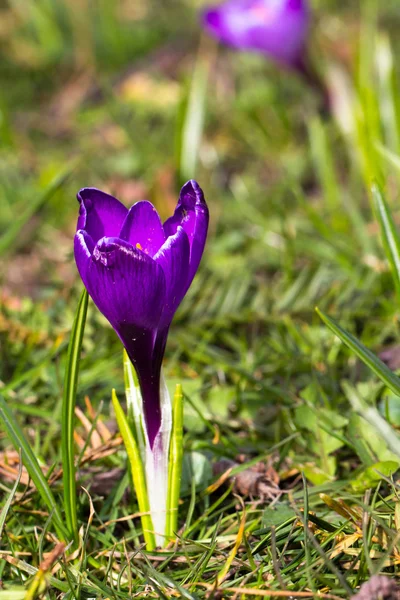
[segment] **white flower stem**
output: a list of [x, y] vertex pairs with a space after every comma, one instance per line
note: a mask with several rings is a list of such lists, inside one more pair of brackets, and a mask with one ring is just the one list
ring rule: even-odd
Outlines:
[[126, 394], [128, 419], [132, 427], [134, 427], [135, 435], [140, 452], [142, 462], [144, 467], [146, 458], [145, 441], [145, 436], [142, 424], [143, 413], [142, 398], [138, 379], [134, 368], [125, 349], [123, 358], [124, 368], [125, 394]]
[[171, 401], [163, 373], [161, 372], [160, 392], [161, 410], [161, 426], [151, 449], [146, 429], [143, 423], [144, 418], [142, 397], [136, 373], [128, 356], [124, 351], [125, 390], [127, 399], [128, 417], [131, 426], [134, 430], [145, 474], [148, 501], [157, 545], [163, 547], [166, 541], [168, 492], [169, 453], [172, 424], [172, 414]]
[[172, 423], [172, 413], [170, 396], [162, 372], [161, 377], [161, 388], [160, 392], [161, 402], [161, 413], [162, 417], [160, 430], [156, 437], [152, 449], [150, 445], [146, 434], [146, 454], [145, 467], [147, 490], [156, 541], [157, 545], [163, 547], [166, 541], [168, 489], [169, 457], [169, 451]]

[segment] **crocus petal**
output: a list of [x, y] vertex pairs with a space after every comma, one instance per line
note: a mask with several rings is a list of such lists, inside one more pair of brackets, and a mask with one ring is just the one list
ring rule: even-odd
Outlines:
[[175, 234], [179, 226], [183, 228], [188, 237], [190, 246], [190, 261], [188, 278], [185, 293], [190, 285], [197, 270], [203, 253], [208, 229], [209, 214], [202, 190], [195, 180], [191, 180], [182, 187], [179, 200], [173, 216], [164, 223], [164, 230], [168, 236]]
[[115, 237], [119, 235], [123, 223], [127, 215], [128, 211], [126, 207], [114, 197], [95, 188], [83, 188], [78, 192], [77, 197], [80, 204], [80, 211], [77, 226], [77, 230], [85, 230], [92, 238], [96, 244], [102, 237]]
[[111, 324], [123, 343], [136, 370], [142, 395], [144, 416], [147, 435], [152, 449], [161, 427], [160, 374], [169, 327], [174, 314], [186, 292], [197, 269], [204, 247], [208, 224], [208, 210], [201, 190], [196, 182], [190, 181], [183, 187], [174, 215], [163, 226], [153, 206], [147, 202], [139, 202], [129, 211], [116, 199], [93, 188], [85, 188], [77, 195], [82, 205], [75, 240], [75, 256], [79, 272], [86, 287], [95, 304]]
[[78, 268], [87, 289], [95, 304], [111, 324], [120, 338], [137, 372], [142, 392], [145, 419], [149, 440], [152, 447], [161, 425], [160, 390], [160, 371], [162, 359], [159, 346], [155, 349], [157, 330], [165, 301], [165, 277], [162, 267], [144, 253], [123, 240], [116, 238], [102, 238], [94, 248], [91, 255], [88, 246], [89, 236], [79, 231], [75, 237], [75, 255]]
[[128, 242], [133, 246], [138, 248], [150, 256], [154, 256], [165, 242], [165, 235], [161, 221], [156, 209], [149, 201], [141, 201], [133, 205], [129, 211], [122, 226], [121, 232], [119, 237]]
[[309, 24], [309, 10], [307, 0], [227, 0], [227, 2], [206, 10], [203, 16], [203, 23], [206, 30], [214, 37], [224, 43], [241, 50], [247, 50], [261, 52], [282, 63], [295, 68], [300, 61], [300, 57], [303, 52]]
[[162, 268], [165, 274], [166, 286], [165, 303], [159, 326], [161, 330], [169, 326], [175, 313], [187, 290], [187, 284], [189, 273], [190, 246], [187, 234], [181, 226], [179, 226], [176, 233], [168, 238], [165, 243], [154, 257], [154, 259]]
[[92, 256], [95, 245], [90, 235], [83, 230], [81, 230], [76, 233], [74, 240], [74, 250], [75, 258], [78, 270], [84, 284], [87, 288], [87, 279], [86, 275], [87, 269], [92, 259]]
[[165, 278], [162, 268], [148, 256], [128, 243], [118, 238], [103, 237], [96, 245], [85, 273], [87, 289], [100, 311], [104, 314], [114, 327], [123, 328], [125, 324], [133, 324], [139, 328], [153, 330], [157, 329], [165, 299]]

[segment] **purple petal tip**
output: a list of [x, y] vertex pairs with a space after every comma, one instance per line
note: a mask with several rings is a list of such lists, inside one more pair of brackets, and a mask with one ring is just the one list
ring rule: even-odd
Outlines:
[[78, 201], [82, 203], [82, 202], [86, 202], [90, 200], [90, 196], [94, 193], [104, 194], [104, 192], [93, 187], [86, 187], [79, 190], [76, 196]]
[[183, 185], [180, 194], [180, 203], [184, 206], [188, 206], [192, 207], [197, 204], [205, 203], [204, 195], [202, 190], [198, 183], [194, 180], [190, 180]]

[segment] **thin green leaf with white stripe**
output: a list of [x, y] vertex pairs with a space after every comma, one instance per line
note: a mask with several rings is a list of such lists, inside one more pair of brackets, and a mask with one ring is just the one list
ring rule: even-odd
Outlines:
[[126, 416], [121, 406], [114, 390], [112, 390], [112, 402], [114, 409], [119, 430], [125, 445], [131, 469], [131, 473], [141, 515], [142, 526], [147, 550], [150, 551], [154, 550], [156, 546], [154, 537], [152, 520], [150, 514], [150, 506], [148, 497], [144, 470], [138, 446]]
[[362, 360], [379, 378], [389, 389], [397, 395], [400, 396], [400, 379], [376, 356], [352, 335], [337, 324], [333, 319], [329, 317], [317, 308], [316, 311], [320, 317], [336, 336]]
[[145, 436], [142, 424], [143, 414], [143, 405], [140, 387], [136, 372], [128, 355], [125, 348], [123, 352], [124, 375], [125, 391], [127, 403], [127, 411], [128, 421], [131, 427], [137, 443], [143, 464], [145, 463], [146, 452], [145, 441]]
[[48, 510], [54, 514], [54, 523], [57, 533], [61, 540], [68, 540], [69, 536], [63, 521], [59, 507], [54, 497], [49, 485], [29, 444], [21, 428], [15, 419], [7, 404], [2, 396], [0, 396], [0, 418], [2, 421], [6, 432], [12, 444], [18, 453], [21, 448], [23, 464], [26, 468], [42, 499]]
[[172, 431], [170, 443], [169, 458], [168, 494], [167, 509], [167, 517], [166, 536], [173, 537], [177, 531], [178, 517], [178, 510], [182, 472], [183, 448], [183, 399], [182, 386], [177, 383], [173, 400], [173, 413], [172, 417], [173, 421]]
[[76, 499], [76, 472], [74, 446], [75, 409], [80, 357], [88, 304], [88, 293], [84, 289], [81, 296], [71, 332], [64, 382], [62, 409], [62, 456], [63, 472], [64, 504], [67, 527], [72, 537], [77, 540], [78, 532], [77, 506]]
[[400, 238], [390, 210], [379, 186], [375, 183], [372, 187], [372, 195], [376, 214], [380, 227], [385, 253], [390, 264], [393, 277], [398, 298], [400, 299]]

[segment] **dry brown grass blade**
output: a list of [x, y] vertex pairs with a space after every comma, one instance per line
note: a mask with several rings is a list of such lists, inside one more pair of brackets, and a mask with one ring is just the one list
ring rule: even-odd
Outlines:
[[[229, 592], [251, 596], [272, 597], [281, 597], [293, 599], [296, 598], [315, 598], [315, 592], [299, 592], [268, 589], [262, 590], [254, 588], [238, 587], [229, 587], [219, 588], [214, 585], [203, 582], [195, 582], [190, 584], [192, 586], [204, 587], [205, 589], [210, 590], [214, 593], [222, 593]], [[331, 600], [343, 600], [343, 598], [329, 593], [318, 592], [318, 597], [322, 599]]]
[[40, 565], [39, 569], [43, 572], [47, 572], [52, 570], [54, 563], [63, 555], [66, 545], [64, 542], [59, 542], [53, 549], [52, 551], [46, 554], [43, 560]]
[[101, 530], [106, 528], [110, 525], [117, 523], [125, 522], [136, 518], [140, 518], [141, 517], [143, 513], [139, 512], [136, 512], [117, 519], [113, 519], [108, 521], [104, 523], [100, 526], [99, 525], [98, 530]]
[[[19, 475], [19, 456], [18, 452], [11, 450], [2, 452], [0, 452], [0, 474], [3, 476], [5, 481], [12, 482], [16, 481]], [[20, 480], [21, 485], [29, 486], [34, 490], [34, 486], [25, 467], [22, 467], [22, 474]], [[48, 470], [47, 467], [42, 465], [42, 469], [45, 474]]]
[[[99, 434], [103, 441], [104, 442], [108, 442], [112, 438], [113, 434], [103, 422], [100, 417], [97, 420], [96, 427]], [[89, 396], [85, 395], [85, 403], [89, 416], [92, 421], [95, 421], [97, 415], [91, 403]]]
[[93, 427], [93, 423], [90, 421], [79, 407], [75, 407], [75, 414], [79, 420], [82, 424], [87, 434], [91, 436], [89, 441], [92, 448], [96, 449], [102, 446], [102, 441], [100, 436], [96, 429]]
[[207, 487], [206, 492], [208, 494], [214, 493], [220, 487], [230, 478], [232, 471], [234, 467], [232, 466], [225, 471], [214, 483]]
[[246, 511], [244, 503], [242, 499], [238, 495], [238, 499], [241, 505], [242, 509], [242, 515], [239, 528], [235, 542], [233, 547], [229, 554], [227, 559], [223, 567], [218, 574], [217, 581], [219, 585], [227, 578], [229, 570], [234, 560], [245, 535], [246, 515]]

